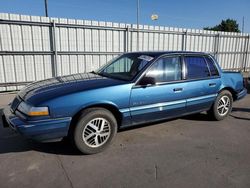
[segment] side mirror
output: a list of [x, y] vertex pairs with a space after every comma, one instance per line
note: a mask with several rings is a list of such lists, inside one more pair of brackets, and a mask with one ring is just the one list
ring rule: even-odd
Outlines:
[[144, 77], [140, 80], [139, 85], [145, 86], [150, 85], [155, 85], [156, 84], [155, 79], [156, 78], [150, 77], [144, 76], [146, 77]]

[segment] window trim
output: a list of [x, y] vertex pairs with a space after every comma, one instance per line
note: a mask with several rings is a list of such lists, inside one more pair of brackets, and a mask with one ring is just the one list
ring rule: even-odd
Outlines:
[[[209, 57], [210, 58], [208, 55], [198, 54], [184, 54], [183, 57], [183, 61], [185, 65], [186, 71], [186, 76], [185, 74], [186, 81], [191, 81], [206, 80], [210, 79], [219, 78], [221, 77], [217, 67], [214, 62], [213, 60], [213, 62], [219, 74], [218, 76], [213, 76], [212, 77], [211, 72], [205, 57]], [[209, 76], [200, 78], [196, 78], [188, 79], [187, 75], [188, 73], [187, 62], [185, 61], [185, 57], [201, 57], [203, 58], [205, 62], [209, 72]]]
[[[188, 82], [197, 81], [213, 79], [221, 78], [221, 74], [220, 72], [217, 64], [212, 56], [208, 54], [193, 54], [179, 53], [176, 53], [172, 54], [165, 54], [158, 57], [154, 60], [151, 64], [144, 68], [143, 72], [135, 78], [134, 84], [132, 87], [132, 89], [141, 88], [146, 86], [142, 86], [138, 84], [142, 78], [143, 78], [150, 68], [155, 62], [161, 58], [165, 57], [169, 57], [178, 56], [181, 58], [182, 68], [182, 79], [177, 81], [173, 81], [158, 83], [154, 85], [149, 85], [145, 87], [151, 87], [166, 85], [168, 84], [172, 84], [184, 83]], [[217, 76], [212, 76], [210, 75], [209, 77], [193, 79], [187, 79], [187, 72], [188, 72], [185, 60], [184, 59], [185, 56], [191, 56], [206, 57], [210, 58], [213, 62], [215, 66], [218, 71], [219, 75]], [[208, 68], [209, 70], [209, 67]]]
[[[155, 61], [156, 59], [157, 61], [158, 57], [154, 55], [149, 55], [153, 57], [154, 58], [150, 61], [140, 70], [142, 72], [140, 72], [132, 78], [130, 79], [132, 80], [127, 80], [121, 79], [114, 77], [116, 78], [112, 78], [112, 79], [116, 79], [128, 82], [129, 83], [135, 83], [138, 78], [140, 78], [143, 73], [147, 70], [147, 68], [151, 66]], [[139, 54], [144, 55], [146, 54], [142, 54], [139, 52], [129, 52], [127, 53], [123, 53], [110, 60], [98, 69], [96, 72], [99, 74], [105, 69], [109, 66], [115, 62], [113, 61], [117, 61], [117, 60], [122, 58], [122, 56], [130, 54]]]
[[166, 84], [179, 83], [183, 82], [184, 79], [182, 78], [184, 77], [183, 70], [183, 55], [181, 54], [165, 54], [161, 56], [160, 56], [153, 61], [144, 71], [140, 76], [135, 82], [134, 86], [132, 88], [144, 87], [146, 86], [141, 86], [139, 83], [142, 78], [147, 74], [150, 69], [156, 62], [162, 58], [171, 57], [179, 57], [180, 59], [181, 65], [181, 67], [182, 71], [181, 69], [182, 75], [181, 73], [181, 78], [180, 80], [176, 80], [163, 82], [156, 83], [155, 85], [149, 85], [146, 87], [157, 86], [164, 85]]
[[[205, 55], [207, 56], [204, 56], [204, 58], [206, 62], [210, 72], [210, 77], [220, 77], [220, 73], [216, 64], [213, 59], [213, 57], [212, 59], [209, 55]], [[218, 74], [218, 75], [213, 76], [211, 72], [211, 70], [208, 63], [207, 58], [210, 59], [210, 60], [212, 63]]]

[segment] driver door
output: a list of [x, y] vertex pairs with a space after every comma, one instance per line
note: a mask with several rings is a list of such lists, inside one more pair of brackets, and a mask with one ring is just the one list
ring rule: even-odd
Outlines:
[[[161, 58], [155, 62], [153, 64], [148, 70], [144, 76], [132, 89], [131, 94], [130, 107], [130, 111], [132, 119], [132, 124], [142, 123], [164, 119], [173, 117], [181, 115], [186, 113], [186, 83], [182, 81], [182, 69], [183, 65], [181, 56], [167, 56]], [[151, 82], [148, 86], [144, 81], [147, 80], [151, 80]], [[155, 83], [152, 83], [153, 79]]]

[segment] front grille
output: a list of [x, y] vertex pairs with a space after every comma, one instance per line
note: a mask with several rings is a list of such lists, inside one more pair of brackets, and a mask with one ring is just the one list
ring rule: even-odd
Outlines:
[[18, 97], [15, 97], [15, 98], [11, 104], [11, 109], [13, 112], [17, 109], [18, 105], [22, 102], [21, 101]]

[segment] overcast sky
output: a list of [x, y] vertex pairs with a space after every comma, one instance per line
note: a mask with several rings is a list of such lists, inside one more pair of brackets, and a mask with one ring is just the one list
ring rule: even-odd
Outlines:
[[[250, 0], [140, 0], [140, 23], [142, 24], [167, 26], [187, 28], [194, 28], [201, 29], [207, 26], [213, 26], [220, 23], [222, 19], [232, 18], [237, 20], [240, 25], [240, 31], [242, 28], [242, 19], [245, 15], [245, 32], [250, 32]], [[137, 0], [48, 0], [48, 4], [49, 16], [54, 17], [75, 18], [101, 21], [105, 21], [129, 23], [136, 23], [136, 10]], [[0, 0], [0, 13], [11, 13], [44, 16], [44, 0]], [[158, 14], [160, 18], [156, 21], [152, 21], [150, 18], [151, 14]]]

